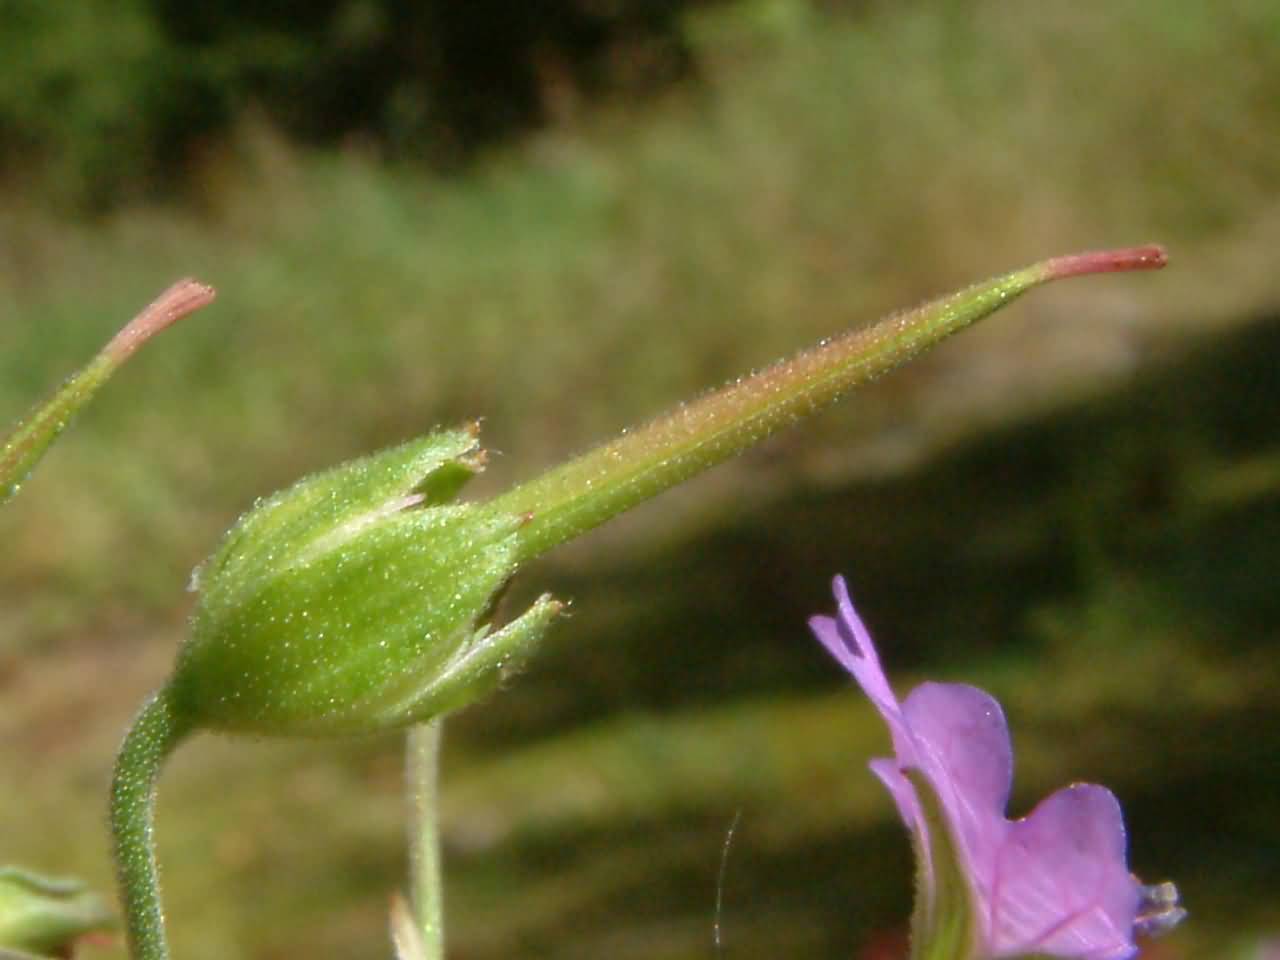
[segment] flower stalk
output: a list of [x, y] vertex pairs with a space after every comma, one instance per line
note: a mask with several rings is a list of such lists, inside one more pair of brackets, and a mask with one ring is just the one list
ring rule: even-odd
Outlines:
[[406, 755], [407, 763], [406, 779], [410, 812], [410, 889], [413, 917], [419, 935], [417, 939], [420, 960], [444, 960], [444, 940], [443, 888], [439, 825], [439, 758], [444, 718], [438, 718], [411, 728], [407, 735]]
[[145, 704], [127, 734], [117, 759], [111, 791], [110, 818], [114, 841], [113, 853], [125, 914], [125, 924], [131, 955], [136, 960], [167, 960], [169, 955], [165, 931], [154, 837], [154, 818], [157, 780], [163, 763], [191, 729], [176, 713], [167, 691], [161, 691]]

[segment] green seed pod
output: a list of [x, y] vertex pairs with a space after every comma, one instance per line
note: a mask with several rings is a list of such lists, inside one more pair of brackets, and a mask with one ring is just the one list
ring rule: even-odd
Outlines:
[[450, 501], [484, 462], [474, 429], [437, 433], [312, 476], [257, 505], [240, 520], [192, 580], [198, 599], [189, 639], [181, 649], [167, 695], [175, 716], [186, 727], [266, 735], [323, 736], [367, 733], [409, 726], [469, 702], [495, 686], [503, 666], [531, 648], [562, 605], [545, 596], [521, 617], [491, 633], [488, 623], [496, 596], [514, 573], [516, 534], [524, 518]]

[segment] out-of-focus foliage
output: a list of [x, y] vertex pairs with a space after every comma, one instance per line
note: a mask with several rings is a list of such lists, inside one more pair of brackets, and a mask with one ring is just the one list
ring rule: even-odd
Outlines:
[[141, 0], [87, 0], [75, 3], [47, 3], [42, 0], [11, 0], [0, 7], [0, 143], [4, 172], [10, 180], [34, 178], [53, 193], [97, 204], [133, 189], [173, 160], [166, 147], [184, 120], [181, 99], [176, 86], [176, 64], [165, 54], [157, 26]]
[[[1193, 918], [1158, 948], [1163, 959], [1240, 957], [1280, 925], [1277, 819], [1280, 454], [1277, 443], [1280, 276], [1280, 6], [1272, 0], [1117, 0], [1104, 4], [754, 0], [700, 12], [684, 22], [698, 78], [638, 107], [588, 108], [445, 178], [365, 149], [307, 149], [255, 123], [191, 176], [199, 208], [128, 206], [92, 224], [67, 223], [15, 189], [0, 207], [0, 408], [14, 419], [165, 282], [191, 271], [219, 286], [219, 304], [171, 333], [103, 394], [0, 520], [0, 782], [14, 786], [0, 813], [5, 856], [110, 885], [101, 814], [113, 749], [140, 697], [164, 678], [186, 626], [188, 573], [252, 499], [335, 461], [478, 415], [495, 456], [480, 484], [504, 485], [705, 388], [835, 330], [1034, 256], [1107, 243], [1166, 241], [1173, 263], [1162, 275], [1063, 285], [861, 393], [842, 408], [551, 557], [514, 586], [507, 611], [547, 588], [575, 603], [524, 676], [450, 727], [445, 750], [451, 949], [461, 957], [708, 958], [724, 831], [742, 806], [723, 886], [725, 958], [868, 956], [910, 910], [910, 846], [863, 759], [886, 748], [882, 728], [806, 635], [804, 617], [829, 605], [829, 576], [843, 570], [902, 687], [924, 677], [979, 683], [1009, 708], [1025, 801], [1074, 777], [1107, 782], [1125, 803], [1136, 870], [1178, 880]], [[176, 955], [193, 960], [384, 955], [387, 895], [404, 877], [399, 745], [259, 743], [201, 738], [167, 770], [158, 824]]]
[[269, 3], [247, 0], [210, 4], [165, 0], [85, 0], [75, 3], [11, 0], [0, 9], [0, 147], [21, 173], [52, 162], [43, 186], [90, 206], [112, 205], [180, 178], [250, 110], [292, 136], [309, 143], [331, 143], [355, 136], [393, 153], [451, 165], [474, 149], [572, 108], [580, 97], [604, 90], [636, 92], [660, 87], [688, 70], [692, 55], [681, 30], [681, 12], [697, 0], [489, 0], [404, 2], [400, 0], [327, 0]]

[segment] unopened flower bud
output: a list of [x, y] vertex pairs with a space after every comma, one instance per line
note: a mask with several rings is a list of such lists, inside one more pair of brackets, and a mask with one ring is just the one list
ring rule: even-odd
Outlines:
[[68, 955], [74, 941], [87, 934], [112, 927], [113, 919], [104, 900], [76, 879], [47, 877], [14, 867], [0, 867], [0, 954], [15, 950], [35, 956]]
[[515, 535], [524, 518], [451, 501], [462, 486], [484, 463], [474, 429], [437, 433], [312, 476], [257, 505], [230, 531], [222, 545], [192, 579], [198, 598], [190, 636], [181, 650], [167, 693], [178, 720], [189, 727], [272, 735], [317, 736], [365, 733], [408, 726], [469, 702], [495, 686], [504, 665], [528, 651], [561, 606], [547, 596], [502, 629], [489, 629], [496, 596], [515, 571]]

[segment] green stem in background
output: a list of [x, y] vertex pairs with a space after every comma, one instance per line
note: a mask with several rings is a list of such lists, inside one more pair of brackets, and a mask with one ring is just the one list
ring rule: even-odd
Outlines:
[[88, 365], [68, 379], [49, 401], [36, 409], [5, 442], [0, 452], [0, 506], [12, 498], [48, 448], [76, 414], [121, 365], [146, 341], [178, 320], [212, 302], [215, 294], [212, 288], [189, 279], [176, 282], [120, 331]]
[[154, 816], [157, 778], [164, 761], [190, 731], [173, 710], [167, 691], [162, 690], [146, 703], [127, 734], [117, 759], [112, 786], [110, 816], [114, 842], [114, 855], [123, 902], [130, 955], [135, 960], [167, 960], [169, 955], [165, 934], [154, 838]]
[[439, 803], [438, 776], [443, 717], [410, 728], [407, 737], [407, 786], [410, 811], [410, 894], [413, 914], [420, 937], [421, 960], [444, 960], [443, 896], [439, 822]]
[[581, 534], [669, 488], [741, 452], [787, 425], [829, 406], [854, 387], [874, 379], [950, 335], [987, 316], [1030, 289], [1051, 280], [1100, 273], [1160, 268], [1167, 262], [1164, 250], [1157, 245], [1079, 254], [1051, 259], [979, 284], [904, 313], [894, 315], [869, 328], [849, 332], [735, 382], [511, 490], [492, 501], [494, 510], [529, 516], [520, 533], [520, 560], [527, 560]]

